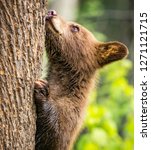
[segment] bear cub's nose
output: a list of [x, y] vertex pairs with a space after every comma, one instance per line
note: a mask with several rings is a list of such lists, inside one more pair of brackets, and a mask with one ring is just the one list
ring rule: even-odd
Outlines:
[[57, 12], [54, 10], [49, 10], [48, 12], [48, 16], [57, 16]]
[[49, 10], [45, 18], [47, 22], [48, 21], [52, 19], [50, 18], [54, 18], [52, 17], [57, 16], [57, 12], [54, 10]]

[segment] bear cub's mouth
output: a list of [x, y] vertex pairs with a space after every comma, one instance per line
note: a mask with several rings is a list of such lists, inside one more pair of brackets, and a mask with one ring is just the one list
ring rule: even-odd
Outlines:
[[60, 24], [61, 26], [61, 22], [60, 22], [58, 18], [57, 20], [58, 15], [57, 17], [57, 12], [54, 10], [49, 10], [45, 18], [47, 24], [48, 23], [49, 23], [49, 27], [51, 28], [49, 28], [52, 32], [52, 30], [56, 32], [57, 33], [61, 34], [62, 32]]

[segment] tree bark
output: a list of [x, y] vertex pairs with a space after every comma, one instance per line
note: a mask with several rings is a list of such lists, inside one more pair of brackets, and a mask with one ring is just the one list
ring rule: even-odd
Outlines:
[[33, 99], [33, 91], [34, 81], [41, 76], [40, 75], [41, 69], [40, 70], [42, 52], [44, 48], [44, 27], [45, 5], [45, 0], [0, 0], [0, 150], [30, 150], [34, 149], [35, 145], [35, 132], [36, 128], [35, 123], [36, 116], [35, 111], [35, 107]]

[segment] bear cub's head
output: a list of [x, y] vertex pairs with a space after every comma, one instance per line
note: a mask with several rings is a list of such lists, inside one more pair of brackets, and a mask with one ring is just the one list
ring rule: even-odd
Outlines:
[[65, 65], [71, 68], [76, 70], [93, 71], [105, 65], [123, 58], [128, 55], [128, 50], [126, 46], [125, 45], [121, 43], [116, 41], [112, 42], [100, 42], [94, 37], [92, 33], [82, 26], [74, 22], [66, 21], [56, 13], [57, 12], [53, 10], [49, 10], [47, 15], [46, 18], [46, 49], [52, 64], [59, 64], [63, 66]]

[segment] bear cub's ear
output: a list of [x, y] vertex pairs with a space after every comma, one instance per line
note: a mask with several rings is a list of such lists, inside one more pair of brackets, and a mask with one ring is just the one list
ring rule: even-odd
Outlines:
[[117, 41], [113, 42], [109, 42], [103, 43], [99, 43], [98, 50], [98, 55], [97, 53], [98, 58], [97, 59], [99, 60], [97, 60], [99, 64], [100, 67], [104, 67], [103, 66], [110, 63], [121, 59], [127, 56], [128, 55], [128, 51], [127, 47], [123, 44], [119, 42], [115, 42]]

